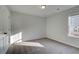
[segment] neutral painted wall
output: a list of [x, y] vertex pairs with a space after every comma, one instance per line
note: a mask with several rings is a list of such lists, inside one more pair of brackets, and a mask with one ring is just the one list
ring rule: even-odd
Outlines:
[[35, 16], [33, 16], [29, 15], [16, 12], [11, 12], [11, 18], [10, 16], [11, 21], [12, 33], [12, 35], [14, 35], [20, 32], [24, 33], [22, 34], [23, 36], [22, 37], [24, 41], [26, 40], [37, 39], [42, 38], [46, 36], [46, 20], [42, 18]]
[[[9, 34], [10, 32], [10, 18], [9, 20], [10, 13], [8, 9], [7, 10], [6, 6], [1, 5], [0, 8], [0, 35], [4, 33], [5, 32]], [[9, 43], [9, 37], [7, 35], [7, 37], [3, 39], [0, 37], [0, 53], [5, 53], [7, 51]]]
[[74, 15], [79, 15], [79, 7], [75, 7], [73, 10], [73, 8], [66, 11], [61, 12], [53, 15], [47, 18], [47, 37], [57, 41], [65, 43], [79, 48], [79, 38], [76, 38], [68, 37], [68, 17]]
[[0, 32], [3, 32], [1, 33], [6, 32], [8, 33], [10, 30], [10, 18], [9, 20], [10, 13], [8, 9], [7, 10], [6, 6], [0, 6]]

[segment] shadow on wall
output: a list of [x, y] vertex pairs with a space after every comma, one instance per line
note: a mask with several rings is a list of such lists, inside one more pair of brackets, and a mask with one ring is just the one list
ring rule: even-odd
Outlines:
[[16, 42], [22, 42], [22, 32], [20, 32], [15, 34], [11, 36], [10, 37], [10, 44], [12, 44]]

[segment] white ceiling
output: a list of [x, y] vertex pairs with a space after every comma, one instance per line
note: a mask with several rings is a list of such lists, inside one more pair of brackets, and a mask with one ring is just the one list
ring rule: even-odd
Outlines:
[[[36, 16], [45, 17], [55, 13], [63, 11], [69, 9], [76, 6], [72, 5], [47, 5], [45, 10], [44, 8], [44, 10], [40, 8], [40, 5], [9, 5], [8, 8], [12, 11], [20, 12], [23, 13]], [[57, 10], [57, 8], [60, 8], [60, 10]]]

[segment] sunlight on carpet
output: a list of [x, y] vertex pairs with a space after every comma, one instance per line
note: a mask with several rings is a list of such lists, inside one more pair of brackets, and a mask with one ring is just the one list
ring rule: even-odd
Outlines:
[[20, 42], [18, 43], [14, 43], [17, 45], [29, 46], [41, 47], [43, 47], [45, 46], [37, 42]]

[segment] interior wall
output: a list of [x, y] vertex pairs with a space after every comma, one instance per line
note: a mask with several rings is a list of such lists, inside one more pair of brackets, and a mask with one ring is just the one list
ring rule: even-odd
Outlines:
[[61, 12], [53, 15], [47, 18], [47, 37], [60, 42], [74, 46], [79, 48], [79, 38], [73, 38], [68, 36], [68, 17], [74, 15], [79, 15], [79, 7], [75, 7], [73, 10], [73, 8], [66, 11]]
[[46, 20], [42, 18], [35, 16], [33, 16], [29, 15], [16, 12], [11, 12], [11, 17], [10, 15], [11, 23], [11, 27], [12, 35], [14, 35], [20, 32], [22, 32], [22, 37], [24, 41], [28, 40], [37, 39], [41, 38], [46, 37]]
[[10, 22], [9, 18], [10, 14], [9, 10], [5, 7], [7, 6], [0, 6], [0, 33], [4, 33], [4, 32], [8, 33], [10, 30]]
[[2, 40], [2, 36], [0, 36], [0, 53], [5, 53], [7, 51], [9, 44], [9, 36], [8, 36], [10, 33], [10, 18], [9, 20], [10, 13], [6, 6], [2, 5], [0, 5], [0, 35], [2, 35], [5, 33], [3, 32], [7, 33], [7, 36], [3, 39]]

